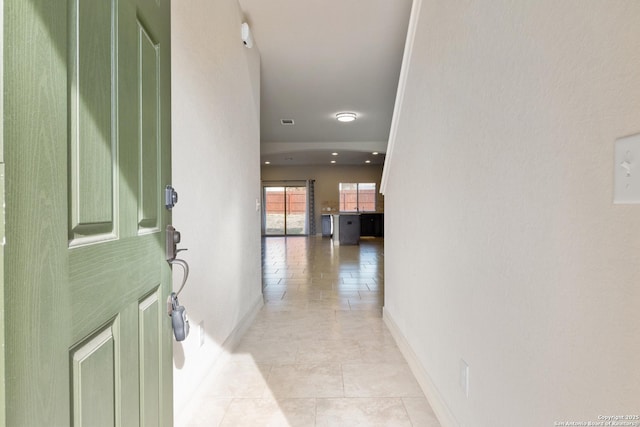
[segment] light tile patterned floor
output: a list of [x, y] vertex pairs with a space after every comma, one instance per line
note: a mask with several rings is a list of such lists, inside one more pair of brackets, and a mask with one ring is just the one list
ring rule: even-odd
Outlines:
[[197, 397], [181, 418], [184, 426], [302, 426], [393, 426], [440, 427], [439, 423], [381, 317], [383, 301], [383, 239], [363, 239], [358, 246], [335, 246], [331, 239], [316, 237], [268, 237], [263, 240], [263, 289], [265, 305], [229, 361], [206, 378]]

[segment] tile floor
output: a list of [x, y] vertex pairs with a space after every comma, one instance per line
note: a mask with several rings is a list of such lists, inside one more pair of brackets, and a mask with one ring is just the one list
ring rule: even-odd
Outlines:
[[331, 239], [316, 237], [268, 237], [263, 240], [263, 290], [265, 305], [229, 360], [204, 380], [197, 397], [181, 418], [184, 426], [302, 426], [406, 426], [439, 427], [439, 423], [381, 317], [383, 301], [383, 239], [363, 239], [359, 246], [334, 246]]

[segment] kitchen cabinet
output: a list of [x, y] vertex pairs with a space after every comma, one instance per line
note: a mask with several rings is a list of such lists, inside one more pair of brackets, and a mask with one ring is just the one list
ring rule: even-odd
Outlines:
[[360, 236], [384, 237], [384, 213], [364, 213], [360, 215]]
[[340, 245], [356, 245], [359, 243], [360, 231], [360, 215], [356, 214], [339, 214], [339, 241]]

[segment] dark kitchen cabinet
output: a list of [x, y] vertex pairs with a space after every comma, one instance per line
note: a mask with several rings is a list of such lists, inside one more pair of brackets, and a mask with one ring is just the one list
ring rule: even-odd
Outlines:
[[384, 237], [384, 214], [380, 213], [364, 213], [360, 215], [360, 235], [363, 236]]
[[354, 214], [339, 214], [339, 241], [340, 245], [356, 245], [359, 243], [360, 220], [360, 215]]

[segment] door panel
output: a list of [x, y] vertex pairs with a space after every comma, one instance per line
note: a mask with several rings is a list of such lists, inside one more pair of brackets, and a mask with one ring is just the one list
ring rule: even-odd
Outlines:
[[11, 52], [5, 52], [5, 77], [5, 132], [8, 185], [6, 258], [12, 269], [5, 274], [7, 327], [11, 330], [7, 338], [7, 425], [26, 426], [90, 425], [155, 426], [172, 425], [172, 333], [164, 302], [171, 290], [170, 268], [164, 259], [164, 229], [170, 218], [163, 206], [163, 186], [170, 183], [170, 42], [169, 1], [150, 0], [24, 0], [4, 4], [6, 38]]
[[306, 187], [286, 187], [285, 190], [286, 216], [285, 220], [286, 226], [286, 235], [303, 235], [307, 234], [307, 196]]
[[70, 112], [70, 195], [70, 237], [73, 245], [88, 242], [82, 237], [102, 235], [112, 239], [114, 228], [114, 172], [116, 157], [112, 128], [114, 108], [113, 101], [117, 92], [114, 84], [116, 57], [115, 35], [113, 30], [116, 22], [114, 1], [72, 0], [69, 25], [70, 38], [69, 53], [70, 86], [69, 90]]
[[141, 425], [151, 426], [160, 425], [159, 417], [160, 411], [160, 397], [159, 392], [160, 388], [161, 352], [157, 338], [161, 332], [160, 316], [165, 312], [161, 307], [159, 292], [155, 292], [140, 303], [138, 314], [140, 352], [139, 357], [143, 362], [140, 374]]
[[116, 369], [116, 341], [114, 335], [114, 329], [117, 325], [112, 323], [86, 342], [81, 344], [77, 348], [72, 350], [73, 412], [73, 425], [82, 426], [115, 426], [116, 402], [120, 399], [119, 388], [116, 388], [114, 379], [120, 376], [119, 369]]
[[139, 140], [140, 150], [140, 160], [139, 177], [140, 187], [138, 200], [139, 226], [139, 231], [158, 231], [158, 222], [159, 210], [161, 205], [158, 196], [160, 161], [160, 149], [158, 108], [160, 107], [160, 98], [159, 84], [160, 64], [159, 60], [160, 46], [152, 40], [142, 23], [138, 22], [138, 37], [139, 53], [138, 78], [141, 97], [139, 107], [140, 136]]
[[284, 195], [285, 189], [284, 187], [264, 187], [264, 197], [265, 215], [264, 219], [265, 223], [264, 229], [266, 235], [285, 235], [285, 214], [284, 216], [285, 199]]

